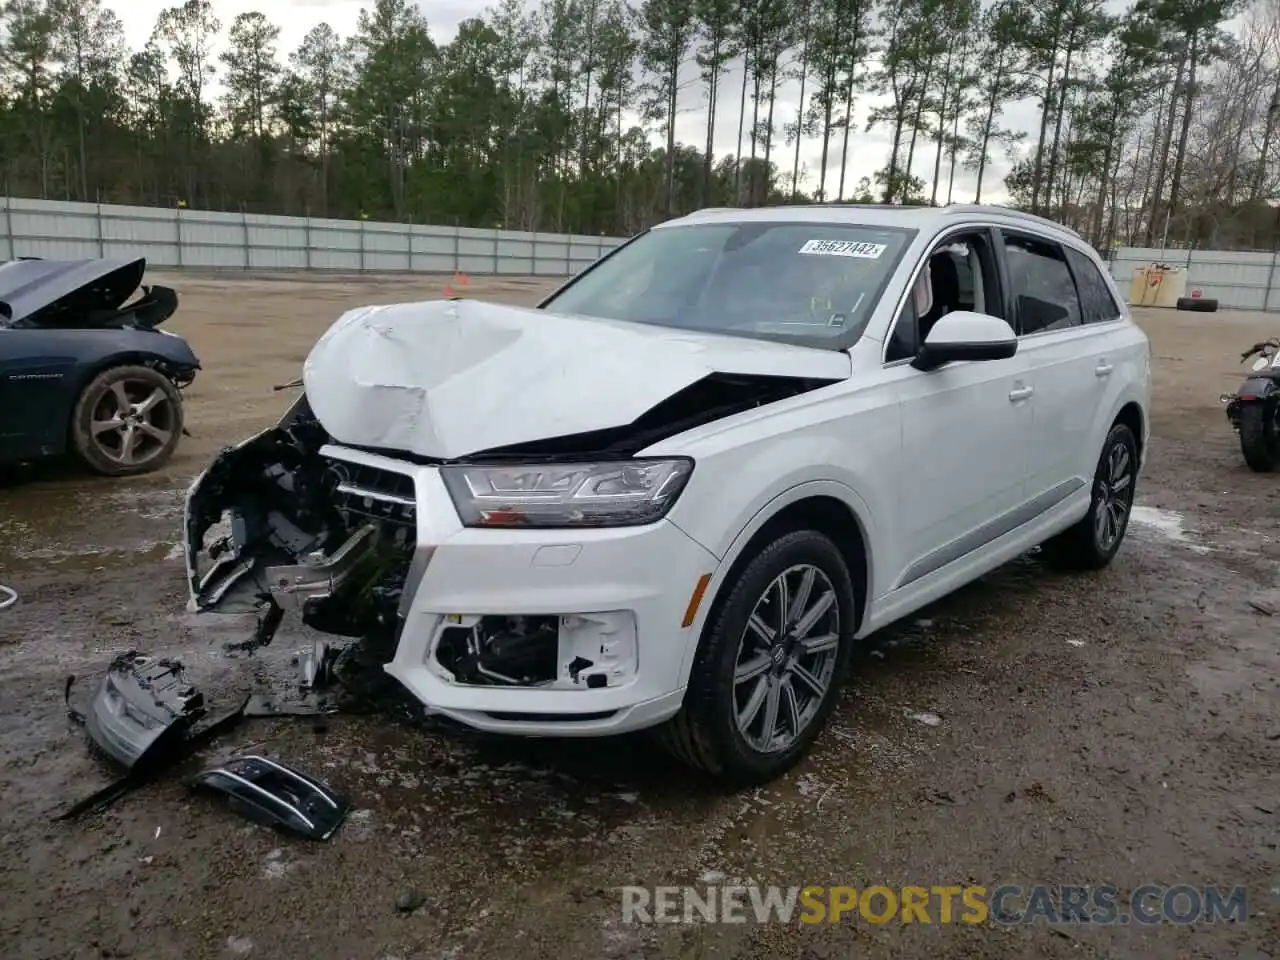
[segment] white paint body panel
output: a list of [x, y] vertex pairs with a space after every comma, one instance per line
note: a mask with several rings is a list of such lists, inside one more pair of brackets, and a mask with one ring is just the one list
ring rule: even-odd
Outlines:
[[1101, 445], [1118, 409], [1131, 399], [1146, 407], [1146, 396], [1139, 389], [1145, 378], [1146, 341], [1133, 336], [1137, 328], [1124, 321], [1089, 325], [1072, 329], [1042, 333], [1022, 338], [1018, 346], [1032, 370], [1030, 381], [1036, 392], [1031, 404], [1034, 411], [1034, 431], [1029, 439], [1030, 495], [1038, 494], [1069, 475], [1091, 483]]
[[1016, 338], [1014, 332], [1007, 322], [997, 317], [968, 311], [956, 311], [940, 318], [930, 331], [925, 341], [931, 345], [942, 345], [966, 343], [983, 343], [988, 344], [1005, 343]]
[[337, 442], [447, 459], [517, 443], [627, 425], [668, 396], [714, 372], [845, 379], [850, 373], [849, 358], [844, 353], [748, 339], [566, 316], [538, 310], [468, 300], [434, 301], [359, 308], [344, 313], [313, 347], [304, 366], [304, 386], [314, 414]]
[[[407, 613], [399, 644], [386, 670], [433, 711], [478, 728], [527, 734], [598, 735], [645, 727], [665, 719], [678, 710], [684, 684], [685, 654], [693, 646], [694, 628], [681, 627], [692, 584], [704, 573], [716, 569], [717, 559], [669, 521], [633, 528], [540, 531], [468, 529], [462, 526], [437, 468], [331, 445], [322, 452], [337, 458], [405, 474], [415, 479], [419, 543], [433, 553]], [[431, 643], [442, 618], [452, 613], [517, 614], [589, 613], [616, 610], [632, 611], [639, 627], [641, 670], [624, 685], [566, 691], [468, 686], [452, 682], [432, 659]], [[490, 717], [489, 712], [518, 713], [590, 714], [618, 711], [604, 720], [516, 722]], [[577, 548], [557, 552], [561, 562], [547, 566], [538, 559], [547, 546]]]
[[1009, 359], [951, 364], [923, 375], [903, 363], [892, 368], [903, 426], [903, 463], [898, 474], [896, 511], [902, 519], [903, 547], [892, 586], [901, 585], [911, 563], [1017, 505], [1026, 497], [1026, 470], [1032, 434], [1032, 398], [1018, 399], [1018, 391], [1027, 389], [1026, 359], [1017, 353]]
[[[430, 708], [482, 729], [520, 734], [594, 736], [652, 726], [679, 710], [697, 642], [718, 593], [752, 535], [779, 510], [808, 496], [832, 497], [849, 508], [861, 531], [867, 554], [866, 606], [859, 634], [863, 637], [1021, 554], [1085, 516], [1103, 438], [1123, 406], [1134, 402], [1142, 412], [1144, 451], [1148, 442], [1149, 356], [1145, 335], [1128, 319], [1024, 338], [1012, 359], [953, 363], [929, 372], [883, 361], [883, 342], [922, 260], [936, 237], [959, 226], [1001, 225], [1000, 212], [973, 214], [789, 208], [721, 213], [738, 219], [802, 217], [916, 224], [920, 229], [857, 343], [846, 352], [823, 351], [462, 302], [392, 306], [348, 312], [316, 346], [306, 364], [306, 387], [313, 411], [338, 442], [446, 458], [501, 445], [622, 425], [711, 370], [844, 378], [816, 391], [729, 417], [654, 443], [640, 455], [692, 457], [696, 465], [684, 491], [664, 521], [639, 528], [544, 530], [464, 529], [437, 468], [338, 447], [332, 454], [409, 475], [416, 481], [420, 548], [431, 555], [388, 670]], [[565, 614], [628, 610], [635, 615], [639, 671], [623, 685], [571, 691], [461, 685], [442, 675], [430, 656], [435, 629], [448, 614]], [[712, 578], [691, 627], [681, 623], [699, 576]], [[1069, 233], [1031, 227], [1058, 242], [1087, 249]], [[972, 336], [989, 339], [997, 328], [975, 320]], [[513, 720], [492, 714], [559, 714]], [[566, 713], [593, 717], [565, 722]]]

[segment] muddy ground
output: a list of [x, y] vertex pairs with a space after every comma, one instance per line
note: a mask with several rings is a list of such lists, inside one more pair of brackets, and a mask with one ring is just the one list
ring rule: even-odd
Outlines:
[[[1278, 478], [1247, 471], [1216, 397], [1239, 382], [1238, 352], [1280, 324], [1264, 315], [1143, 312], [1155, 359], [1154, 442], [1128, 541], [1110, 570], [1074, 578], [1048, 573], [1033, 557], [1014, 563], [889, 633], [853, 684], [810, 760], [774, 787], [729, 797], [637, 743], [473, 742], [376, 716], [336, 716], [319, 732], [307, 720], [248, 720], [199, 758], [260, 749], [327, 779], [354, 799], [356, 812], [329, 843], [307, 843], [255, 826], [183, 785], [192, 764], [77, 823], [50, 823], [50, 814], [112, 778], [63, 713], [62, 680], [77, 673], [87, 694], [111, 654], [130, 647], [180, 654], [219, 704], [229, 705], [255, 684], [283, 683], [302, 637], [286, 631], [251, 665], [223, 658], [218, 643], [234, 635], [189, 620], [177, 543], [183, 487], [220, 446], [270, 424], [293, 395], [270, 387], [295, 377], [311, 343], [345, 306], [440, 294], [443, 279], [320, 281], [170, 277], [184, 300], [171, 328], [189, 337], [207, 368], [188, 393], [190, 436], [163, 474], [113, 483], [54, 467], [0, 489], [0, 576], [22, 599], [0, 616], [0, 955], [9, 958], [363, 958], [508, 957], [538, 958], [1153, 957], [1280, 957], [1280, 620], [1249, 605], [1280, 585]], [[959, 925], [622, 925], [619, 886], [718, 882], [722, 879], [784, 884], [1113, 884], [1125, 891], [1144, 883], [1247, 886], [1249, 919], [1242, 924], [1007, 929]], [[527, 303], [546, 282], [473, 280], [471, 294]], [[409, 912], [396, 907], [409, 893], [424, 902]]]

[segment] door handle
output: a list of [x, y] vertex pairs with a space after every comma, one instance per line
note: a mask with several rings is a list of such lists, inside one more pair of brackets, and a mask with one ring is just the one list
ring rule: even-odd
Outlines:
[[1016, 402], [1031, 397], [1034, 392], [1033, 387], [1027, 386], [1023, 386], [1011, 390], [1008, 395], [1010, 402]]
[[1104, 378], [1110, 375], [1114, 367], [1105, 360], [1100, 360], [1095, 368], [1095, 375], [1100, 378]]

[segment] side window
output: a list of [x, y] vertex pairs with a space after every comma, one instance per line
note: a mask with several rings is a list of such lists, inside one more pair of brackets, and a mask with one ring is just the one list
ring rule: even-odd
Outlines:
[[954, 311], [977, 311], [1003, 316], [998, 301], [996, 270], [989, 233], [954, 233], [933, 248], [917, 276], [912, 294], [908, 297], [890, 332], [885, 352], [886, 364], [915, 357], [922, 340], [940, 317]]
[[1066, 248], [1066, 257], [1076, 281], [1080, 297], [1084, 323], [1104, 322], [1117, 319], [1122, 315], [1122, 311], [1098, 268], [1089, 257], [1071, 248]]
[[1017, 308], [1019, 335], [1064, 329], [1082, 324], [1081, 306], [1075, 283], [1061, 247], [1054, 243], [1015, 234], [1006, 234], [1004, 242], [1011, 292]]
[[960, 239], [942, 248], [953, 263], [958, 284], [957, 297], [957, 309], [982, 312], [982, 308], [979, 302], [979, 285], [974, 268], [977, 255], [972, 242], [967, 239]]

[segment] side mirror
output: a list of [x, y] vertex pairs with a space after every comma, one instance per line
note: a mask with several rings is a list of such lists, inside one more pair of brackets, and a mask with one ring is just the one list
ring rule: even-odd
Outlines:
[[1017, 349], [1017, 337], [1010, 325], [1002, 319], [988, 315], [969, 311], [956, 311], [944, 315], [934, 323], [912, 362], [912, 366], [921, 370], [932, 370], [946, 363], [957, 361], [992, 360], [1006, 359], [1014, 356]]

